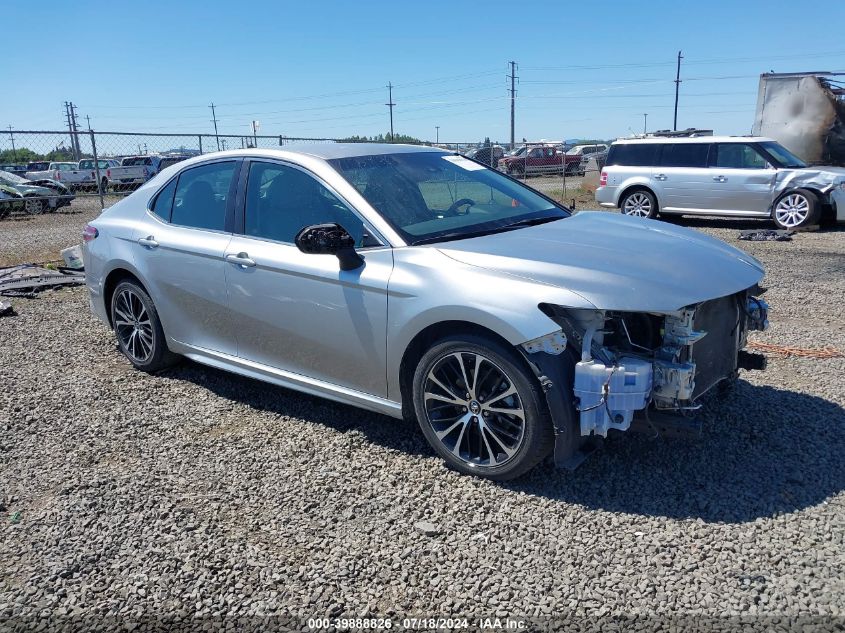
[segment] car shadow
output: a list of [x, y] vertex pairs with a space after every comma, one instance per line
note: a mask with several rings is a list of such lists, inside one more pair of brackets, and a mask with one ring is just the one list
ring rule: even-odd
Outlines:
[[[691, 228], [731, 229], [739, 231], [746, 230], [779, 229], [772, 220], [765, 218], [756, 219], [750, 218], [724, 218], [670, 215], [661, 215], [658, 219], [665, 222]], [[825, 222], [808, 232], [836, 232], [845, 231], [845, 223]], [[800, 229], [796, 233], [805, 232]]]
[[[611, 437], [575, 471], [558, 470], [549, 460], [516, 481], [494, 484], [511, 490], [602, 511], [716, 522], [744, 522], [812, 507], [845, 490], [845, 408], [815, 395], [755, 385], [740, 380], [731, 395], [708, 398], [700, 415], [703, 425], [702, 437], [691, 439], [667, 438], [621, 433]], [[186, 361], [182, 365], [158, 374], [163, 377], [194, 382], [227, 399], [235, 400], [257, 410], [314, 422], [340, 432], [358, 432], [377, 446], [436, 459], [415, 422], [391, 418]]]

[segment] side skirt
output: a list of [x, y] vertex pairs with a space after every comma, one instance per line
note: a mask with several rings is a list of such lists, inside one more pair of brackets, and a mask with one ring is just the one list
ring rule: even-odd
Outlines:
[[397, 418], [402, 418], [402, 408], [400, 403], [331, 383], [215, 351], [184, 344], [174, 340], [169, 340], [168, 345], [172, 351], [199, 363], [286, 388]]

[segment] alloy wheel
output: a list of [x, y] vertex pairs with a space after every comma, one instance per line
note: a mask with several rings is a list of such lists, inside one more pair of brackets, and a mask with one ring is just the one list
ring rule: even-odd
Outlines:
[[636, 192], [627, 197], [624, 203], [623, 209], [623, 213], [627, 215], [639, 217], [647, 217], [651, 214], [652, 208], [652, 203], [648, 196], [644, 193], [640, 192]]
[[41, 200], [36, 198], [26, 198], [24, 204], [26, 213], [32, 215], [36, 215], [42, 213], [43, 209], [43, 205]]
[[778, 222], [783, 226], [790, 228], [799, 226], [807, 220], [810, 212], [810, 204], [806, 197], [797, 193], [793, 193], [781, 199], [778, 203], [775, 210], [775, 215]]
[[497, 467], [509, 462], [519, 450], [525, 438], [525, 412], [514, 382], [501, 367], [483, 355], [473, 352], [453, 352], [442, 357], [431, 367], [424, 384], [424, 405], [428, 422], [440, 443], [456, 457], [470, 466]]
[[148, 311], [140, 297], [130, 289], [122, 289], [116, 299], [114, 305], [114, 327], [119, 340], [124, 351], [135, 363], [144, 363], [152, 357], [154, 344], [154, 330]]

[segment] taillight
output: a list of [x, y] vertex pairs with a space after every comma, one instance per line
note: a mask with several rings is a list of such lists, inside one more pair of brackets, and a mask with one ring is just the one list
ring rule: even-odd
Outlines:
[[54, 178], [55, 180], [59, 180], [61, 179], [59, 171], [55, 171], [54, 174]]
[[603, 171], [602, 170], [600, 177], [600, 186], [606, 186], [607, 184], [608, 176], [607, 172]]
[[110, 170], [111, 169], [107, 169], [106, 171], [106, 175], [107, 179], [111, 179]]
[[143, 171], [145, 177], [148, 177], [149, 175], [149, 170], [145, 167]]
[[98, 229], [88, 224], [83, 230], [82, 234], [84, 242], [90, 242], [94, 240], [98, 235]]

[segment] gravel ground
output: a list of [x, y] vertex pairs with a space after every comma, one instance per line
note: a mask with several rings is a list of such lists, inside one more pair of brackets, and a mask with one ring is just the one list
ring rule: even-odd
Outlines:
[[[416, 426], [187, 363], [154, 377], [133, 370], [118, 353], [109, 330], [90, 316], [83, 290], [77, 287], [13, 301], [19, 314], [0, 323], [0, 483], [0, 625], [31, 626], [40, 615], [201, 618], [257, 614], [342, 615], [588, 616], [598, 623], [611, 616], [642, 616], [641, 628], [651, 631], [660, 616], [721, 616], [825, 616], [812, 629], [826, 628], [845, 611], [845, 359], [770, 359], [768, 372], [745, 373], [732, 396], [706, 405], [702, 439], [655, 439], [630, 434], [611, 439], [574, 474], [542, 465], [517, 482], [504, 485], [457, 475], [432, 454]], [[845, 346], [845, 230], [802, 233], [789, 243], [737, 243], [736, 232], [759, 222], [684, 220], [688, 224], [746, 249], [766, 264], [772, 328], [753, 340], [804, 347]], [[82, 215], [43, 217], [62, 226], [83, 223]], [[26, 242], [37, 250], [55, 238]]]

